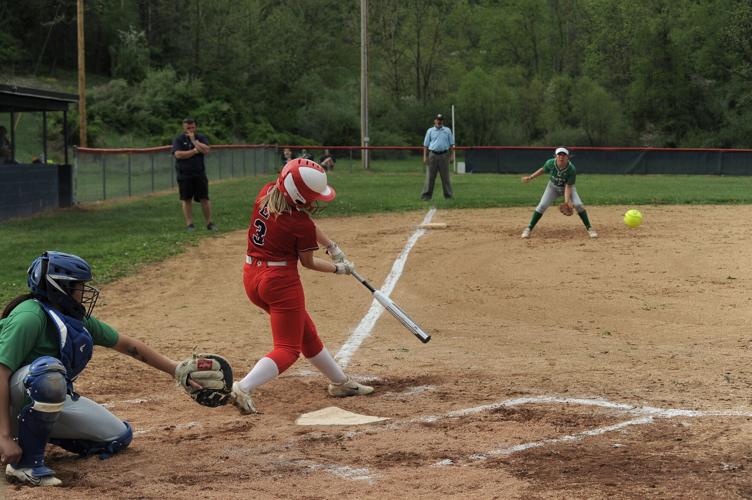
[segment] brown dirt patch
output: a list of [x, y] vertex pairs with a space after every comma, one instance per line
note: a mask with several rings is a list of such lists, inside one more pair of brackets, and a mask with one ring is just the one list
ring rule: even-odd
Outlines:
[[[423, 346], [388, 315], [382, 316], [347, 368], [353, 375], [378, 377], [374, 396], [341, 400], [327, 397], [325, 381], [302, 359], [290, 371], [257, 392], [255, 400], [263, 415], [240, 417], [233, 408], [203, 409], [176, 390], [168, 378], [109, 350], [99, 348], [76, 388], [133, 424], [137, 434], [131, 448], [109, 460], [81, 459], [51, 447], [49, 462], [67, 486], [55, 492], [8, 486], [5, 494], [11, 498], [73, 497], [165, 498], [191, 496], [206, 498], [642, 498], [751, 497], [750, 417], [655, 417], [653, 422], [591, 436], [581, 434], [639, 417], [621, 410], [574, 404], [525, 404], [460, 414], [461, 410], [520, 397], [551, 396], [601, 399], [638, 406], [751, 412], [752, 247], [748, 236], [752, 207], [642, 207], [646, 222], [634, 231], [620, 222], [626, 207], [596, 207], [588, 209], [601, 237], [590, 241], [578, 220], [549, 211], [528, 241], [518, 238], [531, 213], [529, 209], [438, 211], [433, 221], [449, 223], [448, 229], [428, 231], [412, 250], [393, 296], [434, 338]], [[240, 278], [246, 238], [242, 231], [209, 240], [189, 252], [106, 287], [96, 314], [122, 332], [143, 340], [175, 359], [187, 356], [193, 346], [227, 355], [239, 377], [272, 346], [266, 317], [246, 300]], [[381, 284], [424, 212], [320, 221], [322, 228], [336, 239], [372, 283]], [[336, 353], [366, 312], [372, 299], [354, 279], [303, 271], [308, 307], [327, 346]], [[299, 427], [293, 423], [300, 414], [333, 405], [391, 420], [365, 427]], [[580, 434], [578, 439], [560, 440], [504, 456], [488, 452]]]

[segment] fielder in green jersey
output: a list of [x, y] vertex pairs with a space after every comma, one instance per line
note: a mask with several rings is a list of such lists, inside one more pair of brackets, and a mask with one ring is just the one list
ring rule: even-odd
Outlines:
[[586, 210], [578, 194], [575, 186], [576, 176], [576, 168], [569, 158], [569, 151], [563, 147], [558, 147], [555, 152], [555, 157], [546, 161], [543, 166], [530, 175], [522, 177], [522, 182], [527, 183], [536, 177], [545, 174], [549, 174], [549, 181], [538, 205], [534, 211], [530, 223], [523, 231], [521, 238], [529, 238], [532, 230], [541, 218], [546, 210], [559, 196], [564, 196], [564, 201], [568, 206], [576, 211], [591, 238], [597, 238], [597, 233], [590, 223]]

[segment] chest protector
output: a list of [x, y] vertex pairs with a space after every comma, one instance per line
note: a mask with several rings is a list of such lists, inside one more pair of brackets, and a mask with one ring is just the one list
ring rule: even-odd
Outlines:
[[93, 351], [93, 338], [85, 327], [84, 322], [63, 314], [41, 301], [37, 301], [47, 314], [55, 326], [59, 336], [59, 358], [68, 373], [66, 377], [68, 392], [73, 398], [77, 399], [72, 383], [84, 369], [92, 357]]

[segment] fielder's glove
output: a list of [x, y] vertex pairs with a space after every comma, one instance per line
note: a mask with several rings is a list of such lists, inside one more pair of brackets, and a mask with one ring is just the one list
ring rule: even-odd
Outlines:
[[[221, 356], [214, 354], [194, 354], [193, 356], [179, 363], [175, 371], [175, 377], [177, 384], [181, 387], [199, 404], [210, 407], [222, 406], [229, 403], [233, 380], [233, 374], [229, 362]], [[202, 388], [198, 389], [190, 384], [191, 380], [199, 384]]]
[[332, 241], [330, 245], [326, 248], [326, 252], [331, 258], [335, 263], [340, 263], [345, 261], [346, 257], [344, 253], [335, 242]]
[[573, 215], [574, 211], [572, 207], [566, 203], [562, 203], [559, 207], [560, 212], [564, 215], [569, 216]]

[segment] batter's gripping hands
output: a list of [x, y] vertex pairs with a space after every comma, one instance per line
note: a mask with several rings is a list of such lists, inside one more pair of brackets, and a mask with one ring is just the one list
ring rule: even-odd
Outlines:
[[345, 261], [346, 257], [344, 253], [335, 242], [332, 241], [330, 245], [326, 247], [326, 252], [331, 258], [335, 263], [340, 263]]
[[[222, 406], [229, 402], [233, 378], [232, 370], [228, 361], [221, 356], [214, 354], [194, 354], [193, 356], [179, 363], [175, 371], [175, 377], [177, 384], [181, 387], [199, 404], [210, 407]], [[189, 384], [191, 380], [203, 388], [198, 389]]]
[[344, 262], [338, 262], [334, 264], [336, 268], [335, 274], [344, 274], [349, 275], [353, 272], [355, 268], [355, 264], [347, 260], [342, 261]]
[[569, 216], [573, 215], [574, 211], [572, 207], [568, 204], [566, 203], [562, 203], [559, 207], [560, 212], [565, 216]]

